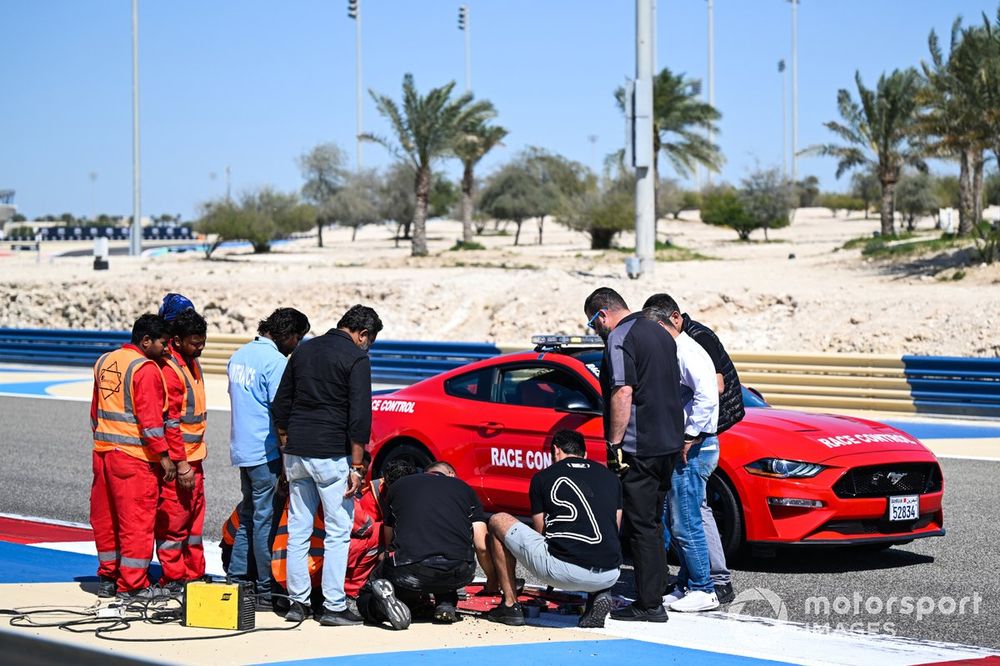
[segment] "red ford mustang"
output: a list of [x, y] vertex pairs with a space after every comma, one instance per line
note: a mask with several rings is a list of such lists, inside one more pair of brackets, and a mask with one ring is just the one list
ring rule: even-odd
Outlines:
[[[709, 482], [708, 494], [727, 553], [732, 557], [749, 545], [769, 549], [778, 545], [869, 545], [875, 549], [908, 542], [916, 538], [943, 535], [943, 476], [935, 456], [914, 437], [881, 423], [851, 417], [772, 409], [758, 395], [744, 388], [745, 419], [722, 435], [719, 467]], [[593, 341], [553, 336], [535, 339], [539, 344], [534, 351], [508, 354], [462, 366], [399, 390], [374, 396], [372, 437], [369, 447], [376, 476], [387, 461], [403, 456], [421, 467], [436, 458], [451, 461], [462, 478], [477, 490], [488, 512], [505, 511], [524, 516], [529, 513], [528, 484], [534, 473], [550, 464], [549, 441], [556, 430], [567, 428], [579, 431], [586, 439], [589, 458], [606, 461], [598, 373], [602, 351]]]

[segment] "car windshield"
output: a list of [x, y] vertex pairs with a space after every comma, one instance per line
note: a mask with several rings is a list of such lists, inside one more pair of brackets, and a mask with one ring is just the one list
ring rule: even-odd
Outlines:
[[[599, 378], [601, 360], [603, 354], [601, 351], [587, 350], [572, 355], [578, 360], [597, 378]], [[760, 394], [751, 389], [746, 386], [742, 386], [742, 396], [744, 407], [750, 407], [765, 408], [769, 406]]]

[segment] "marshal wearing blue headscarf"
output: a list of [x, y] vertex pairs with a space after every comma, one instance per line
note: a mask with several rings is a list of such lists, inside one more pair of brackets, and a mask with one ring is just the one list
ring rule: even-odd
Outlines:
[[192, 302], [183, 295], [175, 293], [169, 293], [164, 297], [158, 312], [159, 316], [163, 317], [167, 322], [171, 322], [181, 313], [187, 310], [194, 310], [195, 308]]

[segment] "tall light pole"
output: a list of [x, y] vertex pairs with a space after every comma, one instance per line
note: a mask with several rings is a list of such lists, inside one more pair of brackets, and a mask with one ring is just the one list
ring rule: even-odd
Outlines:
[[98, 173], [94, 171], [88, 172], [88, 177], [91, 183], [91, 206], [93, 218], [95, 222], [97, 218], [96, 207], [96, 182], [98, 177]]
[[782, 127], [782, 152], [783, 176], [787, 181], [788, 177], [788, 158], [787, 135], [787, 108], [786, 110], [787, 94], [786, 87], [787, 77], [786, 68], [784, 59], [779, 59], [777, 68], [782, 80], [781, 85], [781, 105]]
[[141, 211], [140, 146], [139, 105], [138, 35], [138, 0], [132, 0], [132, 105], [133, 127], [133, 215], [130, 234], [129, 251], [130, 256], [139, 256], [141, 252]]
[[791, 156], [791, 182], [797, 182], [797, 151], [798, 111], [797, 58], [797, 7], [800, 0], [788, 0], [791, 4], [791, 16], [792, 26], [791, 38], [792, 42], [791, 59], [792, 97], [792, 124], [791, 143], [792, 147]]
[[[707, 0], [707, 47], [708, 51], [707, 56], [708, 69], [707, 78], [707, 91], [708, 103], [711, 107], [715, 108], [714, 81], [714, 5], [713, 0]], [[712, 183], [712, 171], [711, 167], [706, 167], [706, 182], [710, 187]], [[707, 138], [710, 144], [715, 139], [710, 124], [707, 129]]]
[[655, 185], [652, 165], [653, 107], [653, 13], [652, 0], [636, 0], [636, 72], [633, 127], [634, 141], [633, 155], [636, 178], [635, 202], [636, 206], [636, 255], [639, 265], [639, 274], [652, 277], [655, 266]]
[[652, 65], [651, 65], [654, 79], [658, 71], [657, 69], [658, 41], [658, 13], [657, 0], [651, 0], [651, 35]]
[[348, 16], [355, 21], [355, 49], [356, 71], [356, 164], [359, 171], [363, 168], [362, 146], [363, 122], [363, 95], [362, 72], [362, 26], [360, 6], [360, 0], [348, 0]]
[[458, 15], [458, 29], [464, 33], [465, 80], [465, 89], [466, 93], [472, 93], [471, 72], [471, 42], [470, 19], [470, 14], [468, 5], [460, 5]]

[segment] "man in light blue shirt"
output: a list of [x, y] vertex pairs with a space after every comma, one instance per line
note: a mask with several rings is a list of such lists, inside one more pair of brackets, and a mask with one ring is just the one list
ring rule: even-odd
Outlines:
[[238, 508], [239, 526], [235, 536], [227, 574], [231, 579], [255, 582], [258, 609], [271, 610], [271, 548], [279, 512], [275, 504], [275, 493], [282, 468], [277, 433], [271, 414], [271, 405], [285, 369], [288, 357], [311, 328], [305, 314], [291, 308], [280, 308], [259, 323], [257, 337], [236, 351], [230, 359], [227, 368], [231, 413], [230, 456], [232, 464], [240, 469], [242, 499]]

